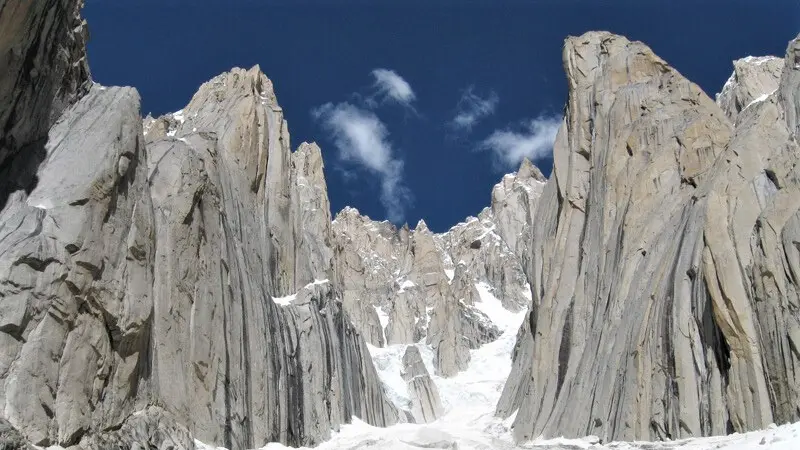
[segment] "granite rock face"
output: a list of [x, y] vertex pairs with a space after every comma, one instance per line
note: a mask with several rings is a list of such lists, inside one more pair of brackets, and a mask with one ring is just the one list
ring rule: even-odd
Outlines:
[[[533, 296], [529, 321], [522, 327], [514, 354], [514, 367], [497, 410], [504, 417], [516, 412], [514, 432], [517, 439], [526, 440], [540, 435], [597, 436], [605, 440], [677, 438], [765, 428], [768, 424], [799, 420], [796, 338], [798, 328], [798, 205], [797, 89], [800, 82], [800, 52], [796, 40], [789, 46], [778, 90], [736, 111], [736, 128], [711, 99], [643, 45], [608, 33], [591, 33], [567, 39], [563, 53], [569, 86], [567, 113], [554, 147], [554, 169], [540, 200], [532, 236], [531, 264], [527, 268]], [[750, 75], [743, 75], [728, 94], [742, 101], [769, 87], [746, 87]]]
[[405, 226], [399, 229], [387, 222], [374, 222], [352, 208], [345, 208], [335, 218], [332, 228], [335, 283], [343, 289], [343, 306], [367, 341], [376, 346], [426, 342], [434, 351], [434, 365], [437, 375], [450, 377], [465, 369], [470, 362], [470, 351], [500, 336], [499, 329], [476, 304], [482, 302], [475, 285], [482, 283], [489, 287], [507, 310], [517, 312], [525, 308], [531, 296], [522, 264], [512, 248], [527, 249], [535, 211], [545, 183], [540, 171], [526, 159], [517, 174], [508, 175], [493, 189], [491, 206], [444, 233], [434, 234], [422, 220], [413, 230]]
[[429, 423], [434, 421], [442, 414], [443, 410], [437, 387], [431, 378], [425, 366], [418, 348], [412, 345], [407, 347], [406, 351], [403, 357], [403, 362], [404, 370], [402, 374], [403, 379], [408, 383], [408, 387], [412, 402], [412, 413], [418, 423]]
[[[131, 88], [106, 88], [88, 81], [83, 44], [85, 28], [78, 15], [81, 2], [31, 3], [8, 1], [0, 5], [0, 48], [10, 70], [0, 80], [2, 134], [1, 170], [25, 178], [25, 184], [3, 176], [3, 201], [0, 205], [0, 413], [3, 442], [85, 448], [193, 448], [195, 438], [232, 449], [253, 448], [270, 441], [311, 446], [354, 416], [381, 427], [398, 421], [398, 412], [385, 397], [364, 341], [342, 309], [340, 289], [328, 283], [332, 268], [329, 207], [319, 147], [308, 143], [291, 153], [287, 128], [270, 82], [259, 69], [235, 69], [204, 84], [184, 110], [161, 118], [141, 120], [138, 94]], [[278, 299], [296, 298], [287, 304]]]
[[152, 210], [147, 183], [147, 162], [138, 111], [139, 99], [135, 91], [128, 88], [105, 88], [94, 86], [86, 96], [69, 108], [51, 130], [45, 149], [47, 155], [37, 169], [39, 182], [31, 192], [13, 191], [0, 215], [0, 296], [3, 302], [0, 311], [0, 400], [5, 418], [32, 443], [41, 445], [57, 443], [74, 445], [87, 431], [118, 426], [137, 406], [147, 384], [139, 381], [146, 378], [152, 313], [153, 227]]
[[[156, 255], [154, 289], [154, 379], [163, 381], [156, 386], [158, 399], [200, 440], [237, 448], [251, 448], [272, 441], [309, 445], [317, 443], [354, 415], [379, 426], [396, 422], [398, 412], [386, 401], [364, 343], [343, 314], [336, 291], [327, 282], [331, 266], [330, 215], [319, 147], [304, 143], [295, 153], [290, 152], [288, 131], [270, 82], [257, 67], [247, 71], [236, 69], [205, 83], [184, 110], [160, 119], [167, 134], [148, 143], [150, 154], [149, 175], [155, 218]], [[271, 300], [293, 295], [305, 300], [281, 307]]]

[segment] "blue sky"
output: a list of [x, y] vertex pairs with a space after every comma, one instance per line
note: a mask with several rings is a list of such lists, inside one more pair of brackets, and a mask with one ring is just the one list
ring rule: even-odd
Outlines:
[[654, 51], [713, 96], [732, 72], [731, 60], [748, 55], [784, 54], [786, 43], [800, 31], [800, 7], [796, 1], [601, 1], [476, 1], [296, 0], [164, 1], [88, 0], [84, 12], [90, 26], [89, 58], [94, 79], [102, 84], [136, 86], [143, 98], [143, 113], [161, 114], [183, 108], [201, 83], [234, 66], [249, 67], [257, 63], [272, 80], [288, 121], [293, 148], [303, 141], [316, 141], [322, 147], [333, 214], [350, 204], [375, 219], [415, 224], [422, 217], [433, 231], [443, 231], [489, 204], [491, 187], [526, 154], [548, 175], [551, 168], [549, 143], [568, 94], [561, 64], [563, 38], [602, 28], [647, 43]]

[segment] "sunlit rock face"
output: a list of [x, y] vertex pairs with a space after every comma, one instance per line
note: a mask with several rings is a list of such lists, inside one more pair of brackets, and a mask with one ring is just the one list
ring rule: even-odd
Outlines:
[[504, 416], [517, 412], [514, 424], [516, 438], [523, 441], [540, 435], [599, 436], [606, 440], [676, 438], [751, 430], [798, 419], [798, 303], [798, 225], [800, 202], [797, 160], [799, 54], [798, 41], [791, 42], [783, 65], [769, 58], [736, 61], [733, 82], [723, 90], [719, 106], [641, 43], [607, 33], [592, 33], [566, 39], [563, 56], [569, 87], [567, 113], [554, 147], [554, 169], [539, 202], [528, 271], [533, 297], [530, 316], [519, 337], [513, 369], [497, 411]]
[[[319, 148], [308, 143], [291, 153], [287, 126], [269, 80], [259, 69], [235, 69], [204, 84], [183, 111], [160, 118], [141, 120], [138, 95], [134, 89], [99, 86], [88, 81], [79, 1], [64, 1], [45, 12], [38, 6], [11, 2], [0, 6], [0, 44], [12, 47], [1, 56], [10, 59], [0, 82], [3, 128], [0, 170], [15, 177], [3, 177], [0, 216], [0, 399], [4, 427], [31, 444], [102, 448], [121, 447], [193, 448], [195, 438], [232, 449], [253, 448], [274, 440], [294, 445], [319, 443], [354, 416], [381, 427], [398, 421], [398, 410], [386, 400], [364, 341], [341, 308], [339, 289], [331, 284], [330, 213]], [[51, 69], [30, 74], [31, 67], [15, 59], [20, 51]], [[289, 304], [277, 304], [272, 298], [295, 297]], [[30, 44], [39, 38], [48, 48]]]

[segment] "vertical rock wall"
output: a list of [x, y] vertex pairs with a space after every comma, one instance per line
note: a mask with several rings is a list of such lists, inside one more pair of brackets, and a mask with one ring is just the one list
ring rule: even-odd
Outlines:
[[529, 271], [533, 297], [530, 319], [520, 332], [513, 370], [497, 411], [504, 416], [516, 411], [515, 436], [522, 441], [540, 435], [597, 435], [604, 439], [661, 439], [744, 431], [798, 419], [795, 338], [798, 327], [795, 228], [798, 195], [796, 125], [792, 123], [797, 79], [796, 44], [791, 44], [777, 92], [748, 92], [756, 101], [739, 110], [735, 130], [722, 110], [701, 91], [640, 43], [606, 33], [590, 33], [566, 40], [563, 57], [570, 90], [567, 113], [554, 148], [554, 170], [538, 206]]

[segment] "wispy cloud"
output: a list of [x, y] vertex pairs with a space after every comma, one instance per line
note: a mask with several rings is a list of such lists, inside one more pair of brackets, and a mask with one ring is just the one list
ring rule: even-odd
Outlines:
[[313, 117], [320, 122], [332, 138], [341, 159], [357, 164], [380, 177], [381, 183], [381, 191], [380, 200], [386, 211], [387, 218], [396, 224], [404, 220], [405, 208], [411, 199], [410, 191], [404, 186], [402, 178], [404, 165], [402, 160], [395, 158], [393, 149], [389, 140], [389, 133], [383, 122], [371, 111], [346, 103], [328, 103], [312, 110]]
[[457, 131], [470, 132], [472, 129], [480, 120], [493, 114], [500, 99], [494, 91], [490, 92], [486, 97], [482, 97], [474, 93], [474, 87], [470, 85], [463, 93], [456, 107], [456, 115], [448, 125]]
[[374, 79], [373, 87], [376, 89], [376, 96], [380, 96], [383, 101], [392, 101], [413, 110], [412, 102], [416, 99], [416, 95], [408, 82], [396, 72], [390, 69], [379, 68], [372, 70], [371, 74]]
[[526, 156], [530, 160], [540, 159], [551, 155], [554, 141], [559, 128], [562, 122], [562, 118], [554, 117], [539, 117], [526, 122], [523, 128], [518, 131], [508, 129], [495, 131], [478, 145], [480, 149], [492, 151], [496, 158], [496, 162], [505, 169], [516, 168]]

